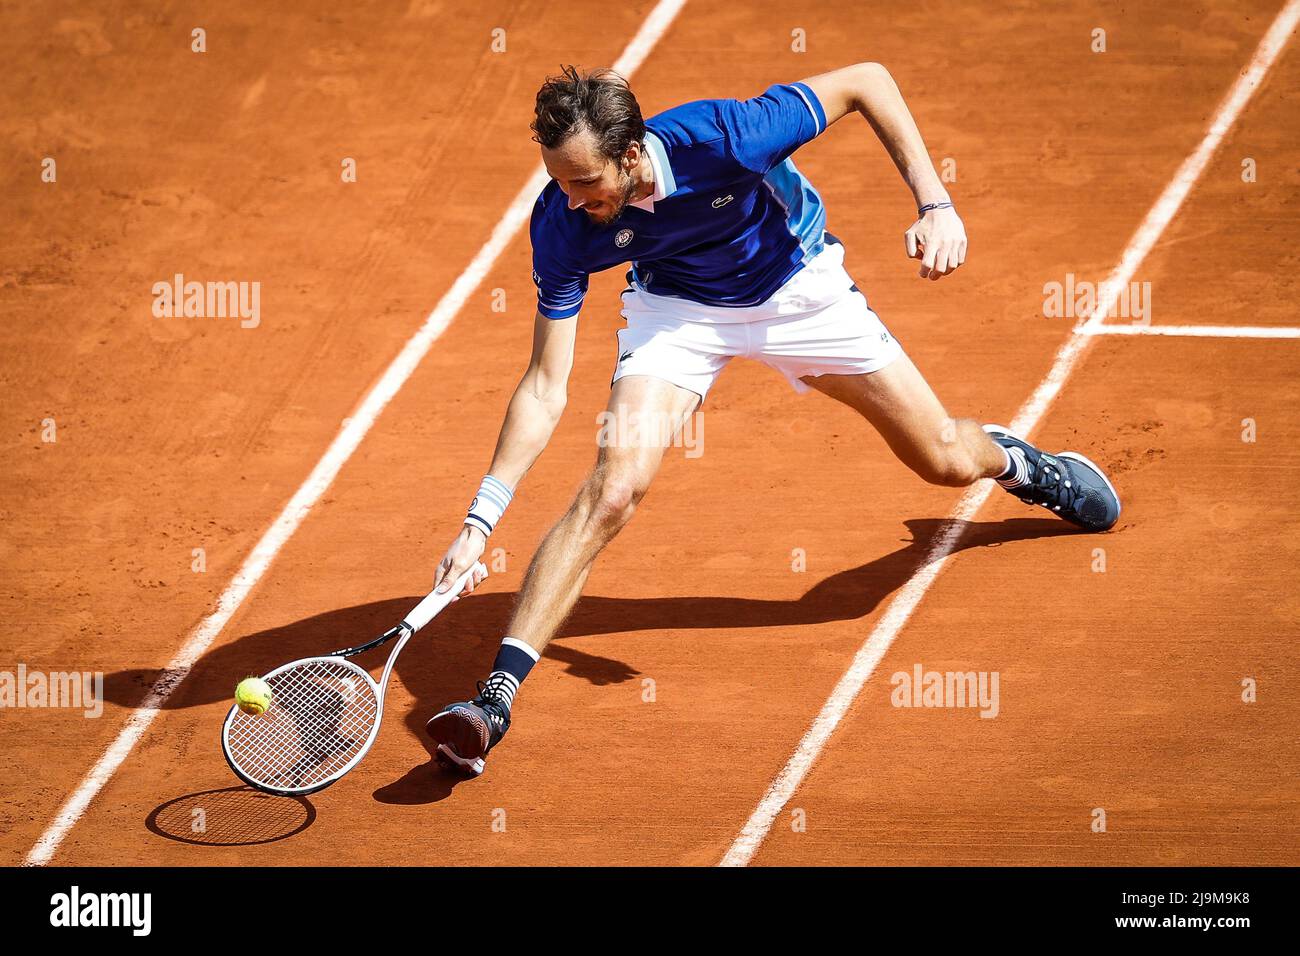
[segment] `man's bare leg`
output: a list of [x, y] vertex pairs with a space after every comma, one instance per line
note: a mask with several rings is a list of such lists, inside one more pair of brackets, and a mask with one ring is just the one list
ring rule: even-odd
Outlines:
[[928, 483], [963, 487], [983, 478], [994, 478], [1012, 494], [1028, 504], [1043, 507], [1084, 530], [1097, 533], [1108, 530], [1116, 524], [1121, 508], [1118, 494], [1100, 467], [1074, 451], [1048, 454], [1002, 426], [981, 426], [972, 420], [951, 418], [910, 359], [904, 354], [883, 369], [867, 374], [806, 376], [801, 381], [856, 410], [875, 426], [898, 457]]
[[980, 479], [1000, 476], [1008, 466], [1007, 453], [986, 434], [980, 424], [970, 419], [956, 419], [950, 416], [908, 356], [904, 354], [881, 370], [865, 374], [805, 376], [800, 381], [859, 412], [877, 429], [898, 458], [924, 480], [937, 485], [966, 486]]
[[619, 379], [614, 385], [607, 408], [613, 417], [609, 430], [615, 441], [602, 444], [595, 467], [582, 485], [568, 511], [543, 539], [527, 570], [507, 635], [529, 644], [540, 654], [576, 603], [595, 558], [630, 519], [661, 464], [665, 449], [700, 402], [697, 394], [657, 378], [635, 375]]
[[607, 408], [608, 418], [596, 463], [568, 510], [545, 537], [530, 563], [494, 670], [474, 700], [451, 705], [428, 721], [427, 729], [437, 744], [437, 758], [444, 766], [477, 774], [483, 772], [485, 755], [508, 730], [514, 694], [523, 678], [576, 604], [595, 558], [630, 519], [661, 464], [665, 450], [701, 400], [696, 393], [650, 376], [628, 375], [614, 383]]

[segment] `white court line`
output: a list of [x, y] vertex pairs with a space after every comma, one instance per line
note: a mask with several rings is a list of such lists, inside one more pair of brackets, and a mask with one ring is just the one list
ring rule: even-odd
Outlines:
[[[121, 731], [75, 790], [25, 858], [24, 865], [44, 865], [142, 737], [165, 702], [233, 616], [371, 428], [386, 405], [400, 389], [530, 217], [532, 206], [549, 179], [540, 162], [493, 230], [489, 238], [362, 401], [303, 484], [261, 538], [216, 603], [218, 608], [200, 623], [129, 718]], [[659, 0], [613, 67], [627, 78], [633, 75], [673, 22], [687, 0]]]
[[[941, 571], [960, 538], [964, 522], [972, 519], [997, 485], [985, 480], [964, 494], [934, 540], [920, 569], [901, 587], [835, 687], [787, 763], [778, 774], [718, 865], [743, 867], [751, 860], [782, 810], [798, 788], [873, 671]], [[1103, 283], [1092, 315], [1074, 330], [1057, 354], [1053, 366], [1010, 424], [1011, 429], [1027, 436], [1036, 427], [1094, 337], [1089, 333], [1100, 323], [1179, 208], [1223, 138], [1285, 45], [1300, 16], [1300, 0], [1290, 0], [1263, 37], [1246, 72], [1239, 77], [1217, 110], [1199, 147], [1185, 160], [1132, 237], [1112, 275]]]
[[1083, 335], [1141, 335], [1229, 338], [1291, 339], [1300, 338], [1300, 327], [1209, 326], [1117, 325], [1101, 324], [1077, 330]]

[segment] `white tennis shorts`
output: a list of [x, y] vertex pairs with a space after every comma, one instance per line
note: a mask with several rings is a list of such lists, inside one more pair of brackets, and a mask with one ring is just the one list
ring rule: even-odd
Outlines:
[[711, 306], [676, 297], [655, 295], [635, 286], [622, 292], [622, 313], [627, 325], [618, 331], [618, 358], [611, 384], [626, 375], [646, 375], [659, 378], [704, 396], [732, 357], [753, 358], [779, 371], [799, 393], [810, 391], [800, 376], [869, 373], [885, 367], [902, 353], [902, 349], [872, 310], [843, 267], [844, 246], [828, 238], [826, 247], [767, 300], [757, 306], [737, 308]]

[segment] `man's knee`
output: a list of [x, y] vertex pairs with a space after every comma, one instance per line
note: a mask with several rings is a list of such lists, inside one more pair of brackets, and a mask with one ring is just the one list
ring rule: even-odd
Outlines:
[[643, 498], [649, 487], [649, 478], [630, 470], [614, 468], [610, 469], [599, 469], [588, 479], [583, 495], [587, 506], [589, 521], [606, 532], [618, 530], [630, 520], [639, 501]]
[[929, 483], [949, 487], [963, 487], [972, 484], [983, 476], [980, 466], [965, 443], [959, 437], [951, 440], [939, 440], [925, 450], [913, 467], [919, 476]]
[[917, 472], [928, 483], [949, 487], [967, 487], [982, 477], [974, 467], [973, 462], [968, 457], [952, 457], [931, 463]]

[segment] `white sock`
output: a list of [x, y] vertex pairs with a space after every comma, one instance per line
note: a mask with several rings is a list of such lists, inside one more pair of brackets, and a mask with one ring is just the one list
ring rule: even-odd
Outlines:
[[1008, 470], [1015, 469], [1008, 477], [997, 479], [999, 485], [1009, 490], [1023, 486], [1029, 482], [1029, 468], [1023, 452], [1018, 448], [1013, 447], [1009, 449], [1003, 448], [1009, 460]]

